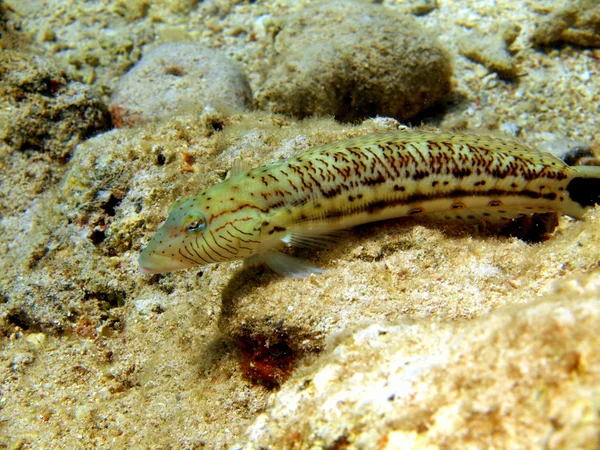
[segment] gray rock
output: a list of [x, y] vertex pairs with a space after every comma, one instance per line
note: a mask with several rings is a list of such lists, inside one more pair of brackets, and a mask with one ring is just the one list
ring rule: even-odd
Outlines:
[[111, 98], [109, 109], [114, 125], [118, 127], [129, 126], [191, 112], [200, 112], [206, 105], [233, 110], [245, 109], [250, 105], [252, 96], [246, 76], [241, 66], [216, 51], [194, 43], [169, 43], [153, 48], [127, 73], [119, 81]]

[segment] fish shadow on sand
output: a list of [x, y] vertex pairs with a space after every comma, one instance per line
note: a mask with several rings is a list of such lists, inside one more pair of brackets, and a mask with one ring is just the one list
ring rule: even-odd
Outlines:
[[[554, 213], [536, 213], [511, 220], [503, 224], [492, 224], [481, 221], [470, 222], [450, 221], [446, 222], [414, 218], [403, 218], [366, 224], [347, 231], [336, 242], [321, 248], [309, 248], [297, 247], [289, 249], [292, 255], [323, 268], [327, 271], [328, 262], [343, 258], [347, 259], [348, 247], [357, 241], [362, 244], [383, 239], [385, 235], [404, 235], [416, 224], [440, 230], [447, 239], [458, 239], [469, 235], [475, 240], [483, 241], [494, 236], [510, 238], [515, 237], [529, 244], [539, 243], [548, 240], [558, 224], [558, 215]], [[280, 281], [286, 277], [270, 270], [266, 265], [260, 264], [252, 266], [245, 266], [236, 272], [223, 289], [222, 298], [221, 320], [226, 320], [234, 314], [241, 299], [258, 289]], [[370, 259], [376, 261], [391, 253], [403, 250], [403, 246], [383, 243], [378, 254]], [[366, 259], [358, 255], [358, 259]]]
[[[255, 315], [248, 308], [262, 308], [260, 304], [248, 304], [248, 297], [259, 298], [261, 292], [273, 292], [266, 287], [284, 281], [286, 277], [274, 272], [263, 264], [253, 266], [245, 266], [235, 272], [223, 288], [221, 298], [221, 309], [218, 320], [219, 336], [214, 338], [203, 352], [201, 366], [212, 371], [221, 361], [233, 357], [239, 363], [244, 378], [271, 388], [285, 378], [295, 360], [308, 352], [318, 352], [322, 349], [317, 345], [306, 349], [302, 342], [316, 342], [310, 324], [298, 326], [285, 322], [280, 310]], [[307, 248], [295, 247], [284, 250], [292, 255], [324, 268], [326, 273], [317, 277], [335, 276], [333, 270], [327, 275], [327, 268], [337, 266], [336, 261], [358, 259], [365, 261], [378, 261], [398, 252], [406, 251], [424, 243], [419, 243], [411, 233], [414, 227], [420, 225], [440, 231], [445, 239], [459, 240], [468, 236], [476, 242], [504, 235], [506, 239], [517, 237], [528, 243], [540, 242], [547, 239], [558, 223], [557, 214], [537, 214], [512, 220], [503, 225], [467, 222], [440, 222], [411, 218], [405, 218], [363, 225], [350, 230], [336, 242], [324, 248]], [[310, 289], [309, 280], [298, 280], [292, 283], [286, 281], [283, 290]], [[268, 373], [251, 370], [255, 366], [269, 369]], [[386, 236], [399, 236], [400, 239], [386, 240]], [[371, 243], [378, 244], [366, 250]], [[240, 313], [240, 308], [245, 308], [246, 312]], [[270, 377], [275, 372], [275, 378]]]

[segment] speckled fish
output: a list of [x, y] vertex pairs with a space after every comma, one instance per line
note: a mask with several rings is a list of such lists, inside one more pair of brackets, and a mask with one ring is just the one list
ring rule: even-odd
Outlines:
[[422, 215], [448, 219], [506, 221], [521, 215], [539, 212], [555, 212], [580, 219], [587, 208], [600, 202], [600, 168], [589, 166], [570, 166], [552, 155], [540, 152], [509, 138], [471, 134], [451, 134], [412, 130], [365, 136], [314, 148], [292, 157], [246, 171], [234, 168], [229, 178], [190, 198], [179, 200], [171, 206], [168, 218], [139, 256], [139, 265], [142, 272], [161, 273], [197, 266], [246, 258], [260, 259], [277, 272], [292, 276], [301, 277], [320, 270], [275, 249], [283, 243], [304, 245], [317, 244], [333, 232], [360, 224], [405, 216]]

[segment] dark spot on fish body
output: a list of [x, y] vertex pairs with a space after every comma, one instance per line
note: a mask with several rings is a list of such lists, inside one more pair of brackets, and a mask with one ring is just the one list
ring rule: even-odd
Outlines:
[[362, 184], [368, 186], [372, 186], [384, 183], [386, 182], [386, 180], [380, 172], [377, 177], [371, 178], [369, 178], [365, 177], [362, 182]]
[[388, 207], [388, 202], [384, 201], [375, 201], [367, 204], [365, 209], [368, 214], [374, 214]]
[[332, 209], [332, 210], [325, 211], [322, 216], [323, 218], [328, 219], [333, 219], [341, 217], [345, 215], [344, 211]]
[[497, 178], [502, 179], [506, 178], [508, 176], [508, 172], [506, 171], [504, 171], [499, 168], [494, 168], [490, 173], [493, 177]]
[[427, 140], [427, 144], [429, 148], [435, 148], [439, 150], [441, 150], [441, 147], [439, 143], [435, 141], [430, 141], [432, 140], [428, 141]]
[[308, 196], [306, 196], [292, 201], [291, 205], [295, 207], [304, 205], [309, 202], [308, 201], [310, 197]]
[[427, 177], [431, 174], [427, 171], [416, 170], [412, 177], [413, 180], [418, 181]]
[[279, 201], [269, 206], [270, 209], [276, 209], [281, 207], [285, 205], [285, 202], [283, 201]]
[[275, 233], [276, 232], [282, 232], [286, 231], [286, 228], [284, 227], [278, 226], [274, 226], [273, 229], [268, 232], [269, 235], [271, 235]]
[[452, 171], [452, 175], [456, 178], [463, 178], [471, 175], [473, 172], [472, 170], [467, 168], [459, 169], [457, 168]]
[[566, 189], [571, 199], [572, 200], [584, 207], [593, 206], [600, 203], [600, 178], [587, 178], [577, 177], [569, 182]]
[[332, 189], [326, 191], [322, 190], [321, 191], [322, 195], [326, 198], [328, 199], [334, 197], [335, 197], [340, 194], [341, 194], [342, 189], [340, 184], [338, 186]]

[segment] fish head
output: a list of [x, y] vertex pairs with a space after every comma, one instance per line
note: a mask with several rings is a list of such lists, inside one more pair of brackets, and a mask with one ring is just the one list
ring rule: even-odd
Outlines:
[[140, 271], [153, 274], [169, 272], [212, 263], [228, 261], [244, 258], [251, 255], [257, 249], [260, 230], [256, 229], [254, 217], [236, 215], [234, 207], [227, 202], [206, 201], [205, 197], [198, 196], [187, 199], [180, 199], [171, 206], [167, 220], [150, 240], [139, 256], [138, 261]]

